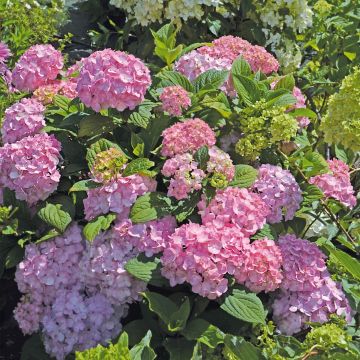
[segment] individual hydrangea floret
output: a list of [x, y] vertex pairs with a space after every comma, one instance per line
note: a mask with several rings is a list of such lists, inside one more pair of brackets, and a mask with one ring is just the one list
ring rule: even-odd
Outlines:
[[4, 143], [13, 143], [27, 136], [37, 134], [45, 125], [45, 120], [44, 116], [45, 108], [41, 103], [33, 99], [24, 98], [14, 104], [5, 110], [5, 114], [1, 129], [2, 139]]
[[183, 111], [189, 108], [191, 104], [191, 100], [186, 90], [185, 90], [180, 86], [170, 86], [164, 88], [160, 96], [160, 100], [162, 101], [162, 106], [163, 110], [167, 112], [173, 116], [181, 116]]
[[347, 148], [351, 149], [355, 152], [360, 151], [360, 106], [359, 102], [360, 94], [360, 68], [355, 68], [353, 73], [343, 79], [339, 92], [332, 95], [329, 100], [328, 105], [328, 110], [321, 123], [320, 130], [324, 131], [325, 141], [331, 144], [340, 144]]
[[273, 317], [279, 330], [286, 335], [292, 335], [309, 326], [305, 322], [316, 322], [323, 323], [329, 320], [329, 315], [334, 314], [340, 316], [344, 316], [346, 321], [350, 322], [352, 318], [352, 312], [348, 301], [344, 293], [341, 288], [341, 285], [333, 281], [329, 275], [324, 280], [323, 285], [312, 291], [282, 291], [275, 300], [272, 306], [273, 312]]
[[236, 269], [234, 276], [236, 281], [243, 284], [253, 292], [259, 292], [263, 291], [268, 292], [276, 290], [280, 285], [283, 277], [281, 272], [282, 258], [280, 248], [276, 245], [274, 241], [264, 238], [265, 239], [256, 240], [252, 243], [246, 253], [243, 266]]
[[206, 175], [204, 171], [198, 168], [198, 164], [190, 153], [186, 153], [184, 154], [178, 154], [171, 158], [166, 160], [162, 170], [162, 174], [167, 177], [171, 177], [170, 182], [168, 189], [168, 196], [172, 196], [179, 200], [189, 197], [187, 196], [193, 191], [200, 190], [202, 187], [202, 181]]
[[10, 56], [11, 56], [11, 52], [9, 48], [4, 42], [0, 41], [0, 63], [5, 63]]
[[44, 133], [33, 136], [26, 137], [12, 144], [5, 144], [0, 150], [0, 185], [6, 187], [15, 192], [17, 199], [26, 201], [30, 206], [41, 200], [45, 200], [49, 195], [55, 191], [60, 180], [60, 174], [57, 168], [60, 158], [61, 143], [52, 135]]
[[284, 278], [280, 288], [292, 291], [312, 291], [320, 287], [323, 282], [323, 278], [327, 272], [325, 261], [325, 256], [316, 245], [307, 240], [296, 238], [296, 236], [291, 234], [287, 234], [279, 237], [279, 245], [281, 250], [283, 261], [283, 274]]
[[99, 187], [87, 190], [87, 197], [84, 201], [85, 213], [85, 217], [88, 221], [99, 215], [106, 214], [110, 212], [114, 212], [122, 216], [122, 218], [127, 218], [130, 208], [135, 201], [137, 197], [149, 192], [155, 191], [156, 187], [156, 181], [148, 177], [142, 176], [136, 174], [126, 177], [118, 176], [117, 178]]
[[192, 287], [193, 292], [210, 299], [216, 299], [228, 290], [228, 281], [225, 277], [226, 274], [233, 274], [236, 268], [242, 265], [244, 258], [244, 252], [249, 245], [249, 239], [243, 236], [236, 227], [229, 227], [221, 231], [211, 226], [191, 223], [180, 226], [170, 237], [161, 259], [162, 265], [162, 275], [168, 279], [171, 286], [188, 282]]
[[211, 146], [215, 145], [216, 140], [214, 131], [210, 127], [210, 126], [201, 119], [196, 118], [194, 119], [189, 119], [183, 122], [179, 122], [164, 130], [162, 134], [163, 138], [161, 153], [163, 156], [170, 157], [188, 152], [193, 153], [204, 145]]
[[332, 173], [317, 175], [309, 179], [309, 183], [313, 184], [319, 187], [324, 193], [326, 197], [330, 197], [335, 199], [342, 203], [349, 208], [353, 208], [356, 204], [356, 198], [354, 195], [354, 189], [350, 181], [349, 166], [340, 160], [334, 159], [332, 160], [328, 160], [329, 169]]
[[83, 277], [83, 281], [86, 285], [88, 294], [95, 294], [99, 292], [104, 295], [109, 300], [111, 304], [116, 305], [129, 303], [139, 299], [139, 293], [145, 290], [146, 284], [132, 277], [124, 268], [125, 264], [139, 253], [132, 245], [124, 239], [124, 228], [116, 226], [110, 230], [97, 236], [92, 243], [87, 243], [85, 252], [79, 266]]
[[262, 200], [269, 206], [271, 211], [267, 218], [268, 223], [276, 223], [281, 222], [283, 218], [287, 221], [292, 219], [299, 208], [302, 200], [301, 190], [292, 174], [287, 170], [282, 169], [281, 167], [268, 164], [263, 164], [258, 170], [258, 176], [253, 186], [253, 189], [258, 192]]
[[132, 55], [129, 55], [124, 52], [105, 49], [105, 50], [94, 52], [89, 57], [82, 60], [82, 65], [79, 76], [77, 80], [77, 89], [78, 95], [82, 102], [87, 106], [98, 112], [103, 109], [114, 108], [120, 111], [127, 109], [132, 110], [144, 100], [144, 96], [151, 83], [151, 79], [149, 69], [144, 65], [142, 61]]
[[12, 73], [12, 82], [17, 89], [21, 91], [34, 91], [39, 87], [46, 84], [50, 81], [56, 79], [60, 71], [63, 67], [63, 59], [61, 53], [55, 49], [52, 45], [34, 45], [27, 50], [20, 58], [16, 64]]
[[263, 202], [259, 195], [248, 190], [234, 187], [230, 187], [224, 190], [218, 190], [215, 196], [207, 206], [206, 199], [203, 198], [198, 205], [200, 214], [204, 225], [212, 224], [216, 228], [221, 229], [225, 227], [234, 225], [246, 236], [251, 236], [264, 226], [266, 218], [269, 214], [269, 208], [266, 203]]

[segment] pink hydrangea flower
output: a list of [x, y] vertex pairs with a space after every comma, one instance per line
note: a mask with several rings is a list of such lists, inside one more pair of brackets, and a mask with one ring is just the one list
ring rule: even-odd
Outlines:
[[292, 174], [287, 170], [282, 169], [281, 167], [268, 164], [265, 164], [260, 166], [257, 179], [253, 185], [253, 189], [258, 192], [262, 200], [269, 206], [271, 211], [267, 217], [267, 221], [270, 223], [277, 223], [282, 221], [283, 217], [286, 221], [292, 219], [299, 208], [302, 200], [301, 190]]
[[234, 276], [237, 282], [242, 283], [253, 292], [259, 292], [263, 291], [268, 292], [276, 290], [280, 285], [283, 277], [281, 272], [282, 258], [280, 248], [276, 245], [274, 241], [265, 238], [263, 239], [254, 241], [246, 252], [245, 259], [243, 266], [236, 269]]
[[58, 360], [64, 360], [67, 355], [74, 351], [82, 351], [96, 346], [100, 343], [105, 345], [121, 331], [121, 325], [120, 320], [126, 311], [125, 307], [119, 307], [115, 310], [103, 295], [99, 294], [91, 296], [87, 296], [75, 290], [69, 290], [60, 293], [43, 318], [43, 325], [44, 343], [46, 351]]
[[162, 134], [163, 138], [161, 154], [166, 157], [170, 157], [178, 154], [182, 154], [187, 152], [192, 153], [205, 145], [210, 146], [215, 145], [216, 139], [215, 134], [208, 124], [200, 119], [196, 118], [194, 119], [189, 119], [183, 122], [179, 122], [164, 130]]
[[132, 110], [144, 100], [144, 96], [151, 83], [151, 79], [149, 70], [138, 58], [120, 51], [116, 51], [109, 49], [95, 52], [88, 57], [82, 60], [82, 65], [77, 82], [77, 87], [78, 95], [82, 102], [87, 106], [98, 112], [102, 109], [113, 108], [122, 111], [128, 108]]
[[319, 187], [324, 193], [326, 197], [330, 197], [335, 199], [342, 203], [349, 208], [353, 208], [356, 204], [356, 198], [354, 195], [354, 189], [350, 181], [349, 167], [343, 162], [341, 160], [334, 159], [332, 160], [327, 160], [331, 173], [318, 175], [314, 176], [309, 179], [309, 183], [313, 184]]
[[235, 225], [245, 236], [250, 236], [263, 227], [269, 214], [269, 207], [261, 200], [260, 196], [246, 189], [242, 189], [234, 187], [230, 187], [224, 190], [218, 190], [215, 196], [207, 206], [206, 204], [206, 200], [202, 199], [198, 205], [203, 224], [208, 225], [212, 224], [216, 228], [221, 229], [226, 227]]
[[10, 56], [11, 56], [11, 52], [9, 48], [4, 42], [0, 41], [0, 63], [5, 63]]
[[179, 200], [187, 198], [190, 193], [195, 190], [200, 190], [202, 187], [201, 181], [205, 178], [206, 175], [203, 170], [198, 168], [198, 163], [194, 160], [192, 155], [188, 153], [176, 155], [165, 162], [162, 170], [162, 174], [167, 177], [171, 177], [170, 182], [168, 189], [168, 196], [172, 196]]
[[27, 136], [37, 134], [45, 125], [45, 120], [44, 115], [45, 109], [41, 103], [33, 99], [24, 98], [6, 109], [4, 119], [1, 130], [2, 138], [4, 143], [13, 143]]
[[186, 90], [185, 90], [180, 86], [170, 86], [164, 88], [160, 96], [160, 100], [162, 101], [162, 106], [163, 110], [167, 112], [173, 116], [181, 116], [183, 110], [185, 110], [189, 108], [191, 104], [191, 100]]
[[209, 160], [207, 163], [207, 173], [219, 173], [225, 175], [226, 179], [230, 182], [233, 178], [235, 173], [235, 168], [231, 159], [229, 155], [225, 152], [215, 146], [213, 146], [208, 149], [209, 156]]
[[63, 66], [63, 59], [61, 53], [55, 49], [52, 45], [34, 45], [27, 50], [19, 59], [14, 68], [12, 75], [12, 82], [17, 89], [21, 91], [34, 91], [39, 87], [48, 83], [48, 81], [55, 80]]
[[139, 293], [145, 290], [146, 284], [132, 277], [124, 268], [126, 262], [137, 255], [138, 251], [133, 248], [132, 244], [124, 240], [124, 228], [120, 227], [115, 227], [108, 231], [97, 236], [92, 243], [87, 243], [84, 255], [80, 262], [80, 267], [83, 278], [83, 282], [86, 284], [87, 292], [91, 294], [102, 293], [113, 305], [129, 303], [139, 299]]
[[[298, 87], [295, 86], [292, 93], [295, 98], [296, 98], [296, 103], [289, 109], [291, 110], [295, 109], [306, 108], [306, 105], [305, 98], [301, 91]], [[297, 118], [298, 123], [301, 128], [306, 128], [310, 123], [309, 117], [299, 116]]]
[[344, 316], [347, 322], [351, 322], [352, 312], [347, 299], [341, 288], [340, 284], [335, 282], [328, 276], [324, 279], [324, 283], [318, 288], [312, 291], [298, 291], [292, 292], [288, 290], [281, 292], [272, 305], [273, 317], [279, 330], [286, 335], [292, 335], [309, 326], [305, 322], [316, 322], [323, 323], [329, 320], [329, 315], [334, 314], [340, 316]]
[[41, 86], [34, 91], [33, 97], [40, 102], [45, 105], [52, 103], [54, 99], [55, 95], [60, 95], [68, 97], [69, 99], [73, 99], [77, 97], [77, 93], [76, 89], [77, 83], [71, 80], [54, 80], [46, 84]]
[[60, 180], [60, 174], [57, 168], [60, 158], [61, 145], [53, 135], [43, 133], [32, 136], [26, 137], [12, 144], [5, 144], [0, 150], [0, 185], [6, 187], [15, 192], [17, 199], [24, 200], [31, 205], [35, 204], [38, 200], [45, 200], [51, 193], [55, 191]]
[[149, 192], [155, 191], [156, 187], [156, 181], [148, 177], [142, 176], [136, 174], [126, 177], [118, 176], [118, 178], [97, 188], [89, 189], [87, 193], [87, 197], [84, 201], [85, 213], [85, 217], [88, 221], [99, 215], [106, 214], [110, 212], [114, 212], [121, 215], [123, 219], [128, 216], [129, 210], [132, 205], [135, 201], [137, 197]]
[[116, 232], [122, 239], [122, 241], [127, 243], [134, 247], [138, 252], [144, 252], [146, 256], [150, 257], [164, 250], [170, 235], [175, 231], [176, 225], [175, 217], [169, 216], [164, 217], [164, 218], [139, 224], [132, 224], [132, 220], [128, 219], [121, 220], [116, 223], [114, 227]]
[[162, 266], [162, 275], [168, 279], [171, 286], [188, 282], [192, 287], [193, 292], [210, 299], [214, 299], [220, 296], [227, 291], [228, 285], [228, 281], [225, 277], [226, 273], [233, 274], [236, 267], [241, 266], [244, 258], [244, 251], [249, 244], [249, 240], [245, 237], [234, 227], [228, 227], [223, 231], [219, 231], [211, 226], [206, 226], [190, 223], [177, 228], [174, 234], [170, 236], [169, 240], [161, 258]]
[[296, 238], [296, 236], [291, 234], [287, 234], [279, 237], [279, 245], [281, 250], [283, 261], [283, 272], [284, 278], [280, 288], [293, 291], [311, 291], [319, 287], [323, 282], [323, 278], [326, 272], [325, 256], [314, 243], [312, 243], [307, 240]]

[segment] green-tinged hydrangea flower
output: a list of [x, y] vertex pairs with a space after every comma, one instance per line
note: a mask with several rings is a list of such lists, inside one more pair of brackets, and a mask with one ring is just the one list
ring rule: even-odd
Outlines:
[[211, 178], [210, 183], [212, 187], [222, 189], [222, 188], [226, 188], [228, 185], [228, 181], [225, 175], [220, 173], [214, 173], [212, 177]]
[[270, 124], [271, 140], [274, 143], [280, 141], [284, 141], [288, 142], [295, 136], [298, 129], [298, 123], [295, 118], [288, 114], [284, 113], [276, 116], [272, 119]]
[[339, 92], [331, 96], [329, 100], [329, 105], [327, 113], [323, 120], [320, 129], [325, 133], [325, 141], [331, 144], [341, 144], [345, 147], [355, 151], [360, 151], [360, 101], [360, 68], [356, 68], [353, 74], [347, 76], [343, 81]]
[[125, 156], [121, 151], [114, 148], [110, 148], [109, 150], [103, 151], [97, 154], [95, 160], [92, 170], [92, 173], [95, 178], [103, 182], [109, 181], [115, 178], [121, 171], [123, 167], [127, 162], [127, 158]]
[[260, 156], [262, 150], [267, 148], [269, 142], [267, 138], [261, 134], [255, 134], [250, 134], [245, 137], [241, 138], [237, 143], [235, 147], [235, 151], [240, 155], [249, 160], [252, 161], [256, 160], [257, 157]]

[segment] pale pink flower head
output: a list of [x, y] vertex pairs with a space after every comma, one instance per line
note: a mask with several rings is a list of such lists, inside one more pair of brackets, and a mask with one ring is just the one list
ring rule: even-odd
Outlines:
[[191, 104], [191, 100], [186, 90], [179, 86], [170, 86], [164, 88], [160, 96], [160, 100], [162, 101], [162, 106], [163, 110], [167, 112], [173, 116], [181, 116], [183, 111], [184, 110], [188, 109]]
[[264, 238], [265, 239], [256, 240], [251, 244], [245, 256], [244, 266], [236, 268], [234, 276], [237, 282], [244, 284], [247, 287], [253, 292], [259, 292], [263, 291], [268, 292], [276, 290], [280, 285], [283, 277], [281, 272], [282, 258], [280, 248], [276, 245], [274, 241]]
[[235, 226], [246, 236], [251, 236], [264, 226], [266, 218], [269, 214], [269, 208], [265, 202], [263, 202], [259, 195], [248, 190], [235, 187], [229, 187], [224, 190], [218, 190], [215, 196], [207, 206], [206, 201], [204, 198], [198, 204], [200, 214], [204, 225], [213, 225], [215, 228], [220, 229], [230, 226]]
[[164, 156], [169, 157], [179, 154], [183, 154], [187, 152], [193, 153], [204, 145], [211, 146], [215, 145], [216, 140], [214, 131], [210, 127], [209, 125], [199, 118], [189, 119], [183, 122], [178, 122], [164, 130], [162, 134], [163, 138], [161, 154]]
[[269, 206], [271, 210], [267, 218], [268, 223], [276, 223], [281, 222], [283, 218], [287, 221], [292, 219], [299, 208], [302, 200], [301, 190], [292, 174], [287, 170], [282, 169], [281, 167], [268, 164], [262, 164], [258, 170], [258, 176], [253, 186], [254, 191], [257, 191], [264, 202]]
[[293, 291], [312, 291], [322, 285], [324, 275], [327, 274], [327, 270], [325, 262], [325, 256], [316, 245], [307, 240], [296, 238], [296, 236], [291, 234], [288, 234], [279, 236], [279, 245], [281, 250], [283, 261], [283, 274], [284, 278], [280, 288]]
[[39, 87], [46, 84], [50, 81], [56, 79], [63, 66], [63, 59], [61, 53], [55, 49], [52, 45], [34, 45], [27, 50], [19, 59], [14, 68], [12, 75], [12, 81], [14, 86], [21, 91], [34, 91]]
[[0, 150], [0, 185], [6, 187], [14, 191], [17, 199], [26, 201], [30, 206], [41, 200], [45, 200], [49, 195], [55, 191], [60, 180], [60, 174], [57, 168], [60, 160], [61, 143], [52, 135], [43, 133], [23, 138], [15, 143], [9, 144], [5, 144]]
[[225, 177], [229, 182], [233, 179], [235, 172], [235, 168], [232, 161], [230, 157], [227, 153], [215, 146], [213, 146], [208, 149], [209, 156], [209, 160], [207, 163], [207, 172], [212, 173], [217, 173], [225, 175]]
[[11, 56], [11, 52], [9, 48], [5, 42], [0, 41], [0, 63], [5, 63], [10, 56]]
[[27, 136], [37, 134], [45, 125], [45, 120], [44, 116], [45, 108], [41, 103], [34, 99], [23, 98], [18, 102], [6, 109], [1, 131], [3, 143], [13, 143]]
[[39, 86], [33, 93], [33, 98], [45, 105], [51, 104], [53, 102], [55, 95], [57, 95], [62, 86], [62, 81], [60, 80], [52, 80], [54, 81], [49, 81], [47, 84]]
[[170, 236], [162, 256], [161, 261], [163, 266], [162, 271], [162, 275], [167, 278], [172, 286], [186, 282], [190, 284], [193, 292], [210, 299], [216, 299], [227, 291], [228, 287], [228, 281], [225, 277], [226, 274], [233, 274], [236, 267], [241, 266], [244, 259], [244, 252], [249, 245], [249, 240], [245, 237], [234, 227], [229, 227], [224, 231], [219, 231], [211, 226], [206, 226], [190, 223], [177, 228], [174, 233]]
[[354, 194], [354, 189], [352, 185], [350, 180], [349, 167], [343, 162], [341, 160], [334, 159], [332, 160], [327, 160], [331, 173], [323, 174], [314, 176], [309, 179], [309, 183], [313, 184], [319, 187], [324, 193], [326, 197], [335, 199], [342, 203], [349, 208], [353, 208], [356, 204], [356, 198]]
[[114, 108], [120, 111], [127, 109], [132, 110], [144, 100], [144, 96], [151, 83], [151, 79], [149, 69], [144, 65], [142, 61], [132, 55], [129, 55], [124, 52], [107, 49], [95, 52], [88, 57], [82, 60], [82, 65], [79, 76], [77, 80], [77, 89], [80, 100], [87, 106], [98, 112], [103, 109]]

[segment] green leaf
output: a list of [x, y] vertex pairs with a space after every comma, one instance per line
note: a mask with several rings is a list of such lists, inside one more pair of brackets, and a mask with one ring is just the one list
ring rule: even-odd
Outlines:
[[241, 337], [230, 335], [226, 335], [224, 339], [225, 347], [224, 353], [231, 355], [235, 358], [239, 360], [257, 360], [264, 359], [261, 353], [261, 351], [252, 344], [250, 342], [246, 341]]
[[360, 262], [356, 259], [349, 255], [343, 251], [332, 247], [328, 245], [324, 245], [324, 246], [335, 259], [356, 279], [360, 280]]
[[167, 337], [164, 343], [165, 350], [166, 349], [170, 355], [170, 359], [173, 360], [192, 360], [192, 359], [194, 352], [194, 348], [197, 342], [193, 341], [189, 341], [183, 338], [171, 338]]
[[176, 216], [176, 220], [179, 222], [183, 222], [185, 220], [192, 214], [197, 205], [200, 200], [201, 195], [200, 192], [196, 192], [192, 194], [191, 195], [191, 196], [186, 199], [179, 201], [172, 212], [172, 214]]
[[240, 56], [233, 62], [231, 70], [232, 77], [241, 75], [244, 76], [250, 76], [252, 72], [251, 69], [250, 65], [248, 63], [242, 56]]
[[171, 315], [170, 320], [168, 326], [168, 330], [172, 332], [176, 332], [181, 330], [185, 328], [186, 323], [190, 314], [191, 307], [190, 306], [190, 302], [188, 297], [185, 297], [185, 299], [177, 311], [176, 311]]
[[121, 360], [130, 360], [129, 342], [128, 335], [125, 331], [123, 331], [116, 345], [114, 346], [116, 347], [119, 354]]
[[155, 165], [155, 163], [146, 158], [139, 158], [130, 162], [126, 167], [123, 172], [123, 176], [125, 177], [130, 176], [134, 174], [141, 174], [143, 175], [147, 170]]
[[204, 170], [207, 166], [207, 162], [208, 162], [210, 158], [207, 146], [202, 146], [201, 148], [196, 151], [194, 155], [194, 159], [198, 164], [200, 169]]
[[156, 313], [159, 317], [165, 324], [169, 324], [172, 318], [173, 313], [175, 313], [178, 309], [175, 303], [167, 297], [160, 294], [153, 292], [147, 291], [142, 293], [143, 297], [148, 301], [149, 308], [152, 312]]
[[25, 341], [21, 351], [21, 355], [20, 360], [49, 360], [49, 356], [46, 352], [41, 338], [39, 333], [33, 335]]
[[151, 331], [149, 330], [143, 339], [136, 345], [130, 350], [130, 356], [131, 360], [153, 360], [157, 357], [154, 351], [151, 347], [150, 345], [150, 341], [152, 336]]
[[223, 343], [225, 334], [218, 328], [207, 321], [200, 318], [191, 321], [187, 324], [186, 328], [181, 332], [188, 340], [196, 340], [202, 343], [211, 348], [216, 348], [219, 344]]
[[252, 240], [262, 239], [266, 237], [267, 238], [271, 240], [274, 240], [274, 236], [272, 230], [269, 225], [270, 224], [265, 224], [263, 228], [256, 233], [256, 234], [251, 237]]
[[233, 75], [233, 81], [235, 89], [240, 99], [242, 99], [246, 105], [250, 105], [254, 103], [260, 99], [260, 90], [256, 82], [252, 79], [248, 77], [241, 75]]
[[134, 124], [134, 125], [139, 127], [146, 128], [149, 123], [150, 119], [150, 117], [145, 117], [147, 116], [142, 115], [138, 112], [134, 112], [129, 116], [128, 123]]
[[111, 132], [116, 126], [114, 123], [112, 118], [98, 114], [94, 114], [85, 117], [80, 121], [78, 135], [80, 137], [91, 137], [105, 133]]
[[142, 223], [158, 219], [170, 214], [172, 209], [171, 206], [171, 200], [164, 194], [157, 192], [150, 192], [138, 197], [136, 201], [132, 207], [130, 213], [130, 218], [133, 223]]
[[263, 305], [261, 301], [255, 294], [251, 293], [247, 293], [244, 291], [233, 289], [232, 295], [228, 295], [225, 299], [224, 303], [220, 306], [222, 310], [239, 319], [247, 322], [265, 324], [265, 320], [266, 316], [265, 311]]
[[344, 162], [344, 163], [349, 164], [350, 162], [350, 157], [346, 150], [341, 147], [337, 145], [335, 145], [335, 153], [336, 157]]
[[5, 260], [5, 268], [8, 269], [14, 267], [22, 261], [24, 257], [24, 248], [21, 247], [17, 245], [15, 245], [7, 254]]
[[157, 258], [152, 259], [147, 257], [141, 254], [136, 257], [131, 259], [126, 263], [124, 267], [126, 271], [136, 278], [148, 283], [151, 282], [152, 284], [155, 277], [160, 277], [160, 270], [161, 264], [159, 259]]
[[357, 55], [355, 52], [350, 52], [344, 51], [344, 55], [351, 61], [355, 60]]
[[97, 154], [101, 152], [106, 151], [112, 148], [114, 148], [122, 152], [123, 153], [122, 149], [116, 144], [106, 139], [100, 139], [91, 145], [89, 149], [87, 150], [86, 159], [90, 168], [92, 168]]
[[164, 87], [167, 86], [177, 85], [180, 86], [189, 92], [193, 92], [194, 88], [190, 81], [183, 75], [178, 72], [172, 71], [163, 71], [158, 74], [158, 75], [162, 80], [163, 81], [159, 84]]
[[288, 90], [292, 92], [295, 85], [295, 80], [293, 76], [294, 75], [288, 74], [285, 76], [281, 77], [279, 81], [276, 83], [275, 88], [276, 90], [279, 89], [283, 88]]
[[85, 238], [89, 241], [93, 241], [98, 234], [103, 230], [104, 231], [108, 229], [113, 221], [116, 219], [116, 215], [111, 213], [106, 215], [101, 215], [97, 217], [93, 220], [87, 223], [84, 228], [83, 231]]
[[131, 135], [131, 145], [133, 149], [133, 154], [139, 157], [143, 157], [144, 156], [145, 144], [143, 138], [137, 134], [132, 132]]
[[303, 205], [310, 204], [322, 198], [323, 198], [324, 194], [323, 193], [317, 186], [313, 185], [307, 185], [304, 192], [303, 193]]
[[313, 118], [313, 119], [317, 118], [317, 117], [316, 113], [309, 109], [305, 108], [298, 108], [293, 110], [292, 111], [288, 113], [292, 115], [295, 117], [304, 117]]
[[177, 58], [179, 58], [189, 52], [203, 46], [212, 46], [212, 43], [204, 42], [200, 43], [194, 43], [184, 48], [181, 53], [179, 57]]
[[234, 186], [242, 188], [247, 188], [251, 186], [252, 186], [256, 179], [258, 173], [256, 169], [251, 166], [242, 164], [240, 165], [236, 165], [235, 168], [235, 172], [234, 179], [230, 182], [229, 186]]
[[311, 177], [320, 174], [327, 173], [329, 170], [328, 164], [324, 157], [320, 154], [316, 152], [309, 151], [304, 154], [304, 155], [300, 160], [301, 168], [305, 174], [306, 176]]
[[228, 76], [228, 71], [224, 70], [209, 70], [201, 74], [195, 79], [193, 84], [194, 86], [195, 92], [197, 93], [201, 90], [217, 89], [224, 83]]
[[88, 179], [89, 180], [82, 180], [75, 183], [69, 190], [69, 192], [73, 192], [86, 191], [90, 189], [93, 189], [98, 187], [102, 185], [100, 184]]
[[63, 210], [61, 204], [53, 204], [49, 203], [44, 207], [38, 211], [38, 215], [44, 222], [53, 227], [60, 232], [63, 233], [71, 222], [72, 219], [69, 213]]

